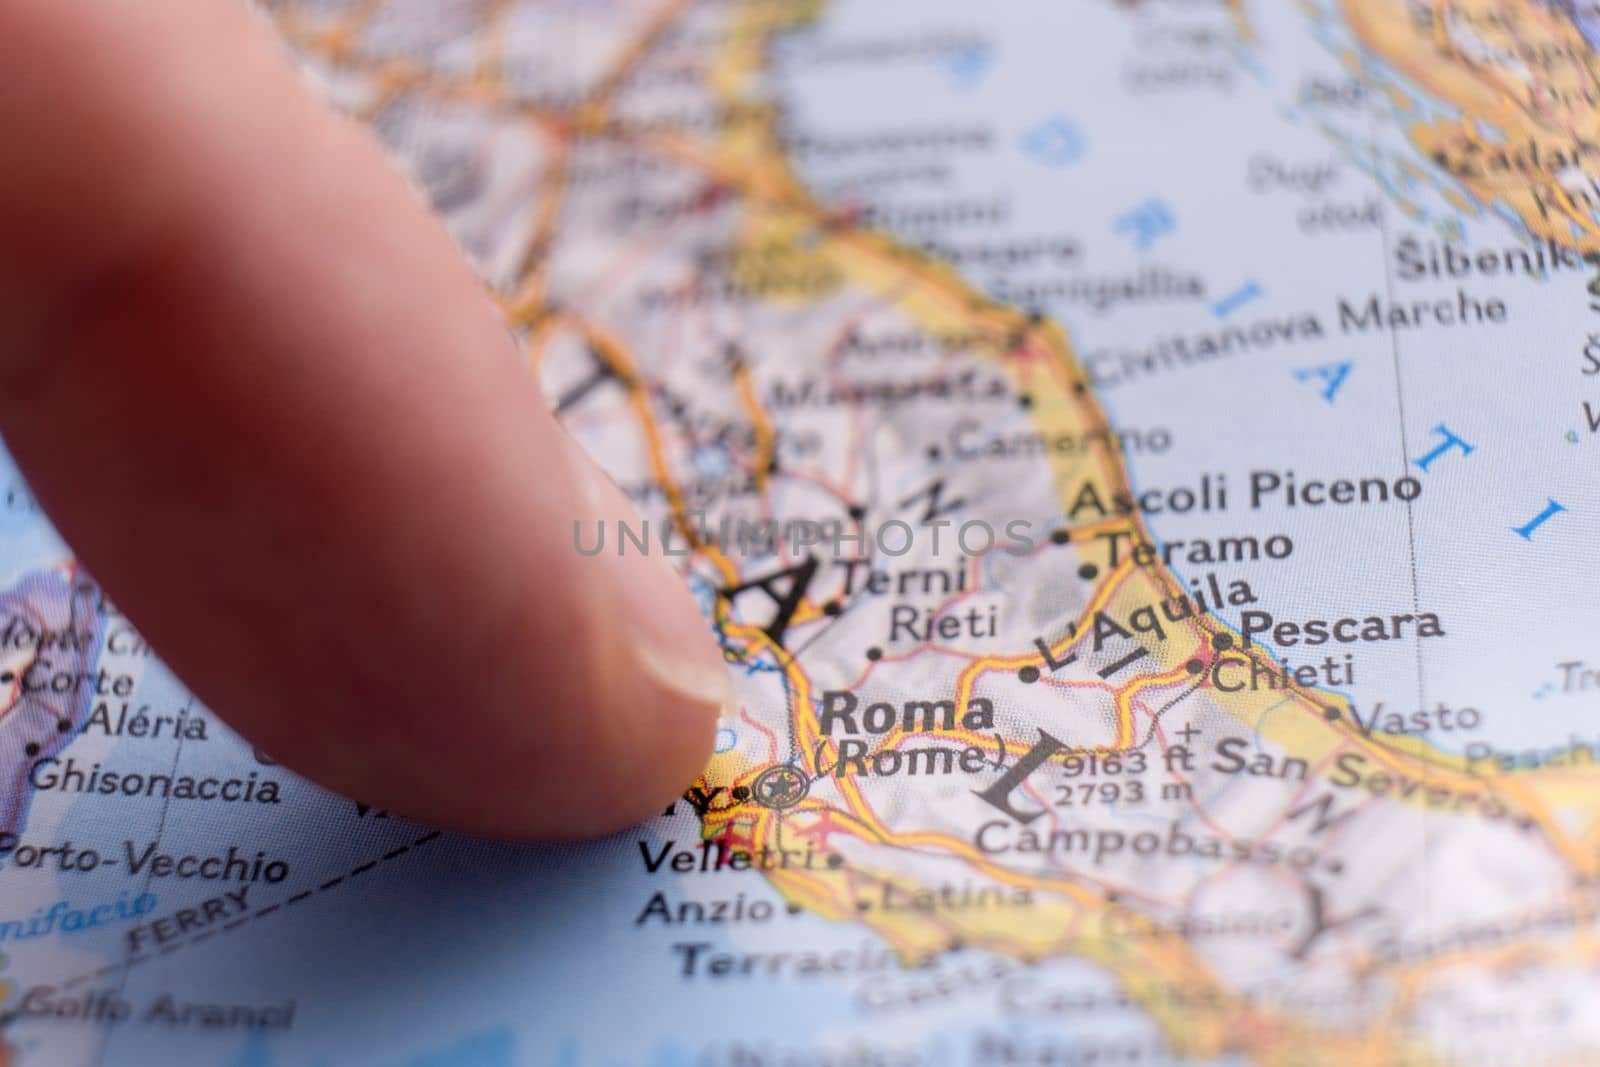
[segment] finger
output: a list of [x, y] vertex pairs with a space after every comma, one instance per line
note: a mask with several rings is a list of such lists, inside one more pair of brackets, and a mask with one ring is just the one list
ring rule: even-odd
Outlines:
[[442, 229], [364, 131], [324, 110], [303, 88], [266, 24], [240, 4], [215, 0], [0, 0], [0, 347], [0, 432], [61, 533], [164, 658], [221, 717], [276, 758], [327, 787], [439, 825], [502, 836], [551, 838], [602, 833], [651, 813], [695, 777], [709, 754], [715, 719], [732, 694], [725, 666], [682, 582], [660, 557], [579, 556], [572, 522], [625, 515], [627, 502], [556, 426], [494, 308]]

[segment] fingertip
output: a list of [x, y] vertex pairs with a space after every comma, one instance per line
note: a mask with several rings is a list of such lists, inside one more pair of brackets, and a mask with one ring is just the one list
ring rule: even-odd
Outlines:
[[[683, 577], [649, 540], [643, 552], [619, 542], [620, 528], [647, 529], [627, 498], [578, 443], [562, 432], [558, 437], [576, 489], [570, 499], [546, 502], [565, 524], [569, 514], [590, 533], [574, 535], [570, 558], [546, 560], [546, 567], [563, 570], [587, 594], [588, 626], [573, 625], [574, 642], [553, 652], [540, 674], [554, 678], [588, 670], [576, 707], [546, 707], [540, 721], [556, 717], [577, 729], [544, 731], [542, 739], [554, 760], [581, 771], [571, 783], [562, 775], [528, 783], [519, 803], [502, 809], [509, 819], [475, 829], [497, 836], [547, 840], [589, 837], [614, 832], [659, 813], [702, 775], [712, 755], [719, 720], [738, 714], [737, 692], [714, 630]], [[578, 552], [580, 540], [594, 551]]]
[[[551, 699], [535, 690], [524, 703], [525, 721], [534, 737], [518, 737], [522, 730], [511, 729], [501, 743], [471, 754], [434, 758], [414, 747], [379, 762], [369, 754], [359, 760], [341, 791], [378, 800], [388, 809], [421, 822], [474, 835], [514, 841], [575, 841], [619, 832], [664, 812], [703, 774], [712, 756], [718, 723], [737, 710], [732, 703], [710, 702], [642, 669], [630, 651], [582, 688], [588, 694], [575, 702], [564, 696]], [[286, 758], [288, 765], [306, 765], [297, 758]]]
[[108, 7], [118, 18], [55, 17], [33, 2], [29, 32], [61, 55], [95, 62], [33, 65], [0, 94], [0, 127], [22, 145], [18, 167], [0, 169], [0, 283], [0, 380], [30, 382], [0, 398], [0, 426], [52, 520], [164, 659], [229, 725], [289, 767], [333, 791], [447, 828], [514, 839], [568, 839], [612, 831], [660, 811], [703, 771], [732, 686], [701, 609], [659, 554], [581, 558], [569, 549], [572, 519], [636, 519], [625, 498], [564, 435], [511, 352], [503, 322], [445, 235], [365, 135], [318, 107], [260, 25], [201, 0], [184, 0], [151, 13], [192, 35], [185, 43], [158, 33], [130, 8]]

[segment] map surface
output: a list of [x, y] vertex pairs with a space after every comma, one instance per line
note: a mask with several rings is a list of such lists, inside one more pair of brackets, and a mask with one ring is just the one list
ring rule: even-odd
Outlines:
[[439, 833], [310, 786], [237, 739], [165, 669], [49, 528], [17, 474], [0, 476], [0, 1064], [846, 1067], [979, 1064], [1497, 1065], [1600, 1064], [1600, 466], [1600, 10], [1537, 0], [887, 3], [882, 0], [277, 0], [266, 9], [322, 94], [372, 127], [432, 200], [494, 293], [550, 401], [671, 545], [737, 680], [742, 710], [721, 723], [713, 763], [676, 804], [636, 830], [584, 846], [512, 848]]

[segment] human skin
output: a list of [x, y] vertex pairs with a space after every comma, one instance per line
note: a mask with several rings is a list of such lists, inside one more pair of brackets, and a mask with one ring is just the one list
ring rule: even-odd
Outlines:
[[607, 833], [654, 812], [699, 774], [733, 692], [722, 658], [683, 583], [661, 557], [581, 557], [572, 546], [573, 522], [630, 516], [628, 501], [555, 422], [492, 303], [441, 225], [367, 132], [313, 99], [266, 22], [237, 0], [0, 0], [0, 433], [49, 516], [90, 572], [175, 671], [216, 714], [281, 763], [334, 790], [439, 826], [513, 839], [559, 839]]

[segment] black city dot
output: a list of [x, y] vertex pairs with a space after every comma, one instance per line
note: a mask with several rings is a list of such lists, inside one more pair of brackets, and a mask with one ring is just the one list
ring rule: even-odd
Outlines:
[[1324, 717], [1329, 721], [1336, 721], [1341, 718], [1341, 714], [1338, 708], [1334, 707], [1328, 707], [1324, 709]]
[[941, 452], [938, 446], [929, 446], [926, 451], [927, 458], [931, 461], [939, 461], [941, 457]]
[[1059, 546], [1069, 544], [1072, 537], [1067, 530], [1059, 529], [1051, 532], [1050, 539], [1052, 543]]
[[837, 617], [843, 612], [843, 605], [838, 601], [829, 601], [823, 607], [824, 614], [830, 617]]
[[1087, 383], [1082, 381], [1078, 381], [1073, 384], [1072, 389], [1075, 394], [1082, 395], [1088, 391]]
[[1188, 660], [1185, 666], [1188, 673], [1198, 675], [1206, 668], [1204, 662], [1197, 658]]
[[845, 864], [843, 857], [837, 854], [830, 854], [826, 860], [826, 865], [830, 868], [836, 869], [841, 867]]
[[1086, 563], [1081, 565], [1078, 571], [1080, 578], [1087, 580], [1094, 580], [1099, 575], [1099, 568], [1095, 565], [1091, 563]]
[[27, 756], [32, 757], [37, 755], [40, 751], [40, 746], [36, 743], [30, 743], [25, 746], [25, 752]]
[[740, 786], [732, 789], [731, 794], [734, 799], [738, 801], [743, 801], [749, 798], [750, 790], [746, 787]]
[[1033, 666], [1024, 666], [1018, 673], [1019, 680], [1026, 684], [1032, 684], [1037, 682], [1041, 676], [1038, 668]]
[[1213, 636], [1211, 643], [1213, 649], [1217, 651], [1225, 651], [1229, 649], [1233, 646], [1233, 639], [1231, 635], [1226, 633], [1220, 633]]
[[1019, 396], [1018, 401], [1020, 407], [1024, 409], [1030, 409], [1033, 404], [1033, 398], [1029, 395], [1024, 394], [1024, 395]]
[[874, 644], [871, 648], [867, 649], [867, 658], [875, 663], [883, 658], [883, 650]]
[[0, 674], [0, 682], [9, 683], [15, 679], [15, 673], [11, 671], [6, 671]]
[[848, 510], [848, 515], [852, 520], [859, 521], [865, 517], [866, 513], [865, 507], [858, 505], [852, 505]]
[[70, 719], [63, 718], [57, 722], [57, 731], [60, 733], [67, 733], [71, 731], [72, 725]]

